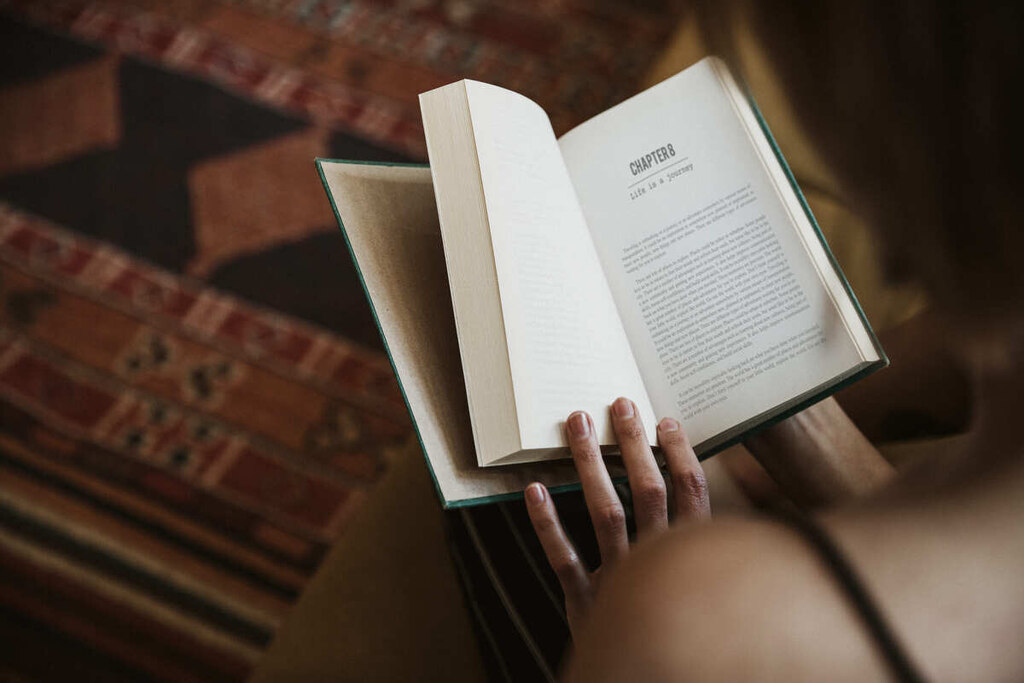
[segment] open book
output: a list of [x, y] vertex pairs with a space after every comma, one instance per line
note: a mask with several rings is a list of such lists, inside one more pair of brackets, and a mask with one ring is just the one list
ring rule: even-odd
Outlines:
[[708, 58], [556, 138], [544, 110], [527, 98], [496, 86], [465, 80], [424, 93], [420, 99], [478, 463], [487, 466], [567, 457], [562, 422], [573, 409], [586, 409], [594, 418], [601, 445], [615, 445], [607, 406], [619, 395], [634, 399], [654, 444], [656, 417], [677, 417], [701, 455], [814, 398], [820, 398], [850, 377], [886, 362], [882, 351], [832, 259], [751, 105], [720, 60]]
[[[318, 160], [318, 168], [374, 312], [443, 504], [449, 508], [517, 496], [531, 480], [555, 489], [579, 485], [571, 462], [558, 460], [491, 468], [486, 465], [567, 456], [560, 425], [571, 410], [586, 409], [594, 416], [603, 444], [613, 444], [606, 408], [620, 394], [637, 402], [653, 443], [655, 416], [679, 417], [703, 458], [742, 438], [752, 430], [801, 409], [886, 363], [885, 357], [835, 263], [765, 126], [719, 61], [708, 59], [594, 118], [557, 140], [542, 110], [521, 95], [467, 80], [422, 95], [431, 166]], [[613, 477], [623, 469], [612, 461]]]

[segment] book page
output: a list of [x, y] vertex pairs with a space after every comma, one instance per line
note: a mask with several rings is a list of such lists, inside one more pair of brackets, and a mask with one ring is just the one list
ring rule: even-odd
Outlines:
[[701, 444], [844, 373], [865, 360], [809, 250], [798, 220], [757, 150], [711, 60], [707, 59], [587, 122], [560, 138], [560, 146], [656, 413], [680, 418], [694, 444]]
[[524, 449], [565, 445], [562, 423], [573, 410], [587, 410], [594, 418], [602, 444], [615, 444], [607, 411], [610, 403], [622, 394], [635, 400], [652, 437], [655, 433], [654, 416], [650, 402], [546, 114], [532, 101], [508, 90], [467, 80], [466, 89], [484, 192], [502, 306], [518, 416]]
[[[441, 230], [428, 167], [320, 160], [318, 165], [372, 307], [430, 469], [445, 507], [488, 501], [496, 497], [520, 496], [530, 481], [539, 481], [554, 489], [579, 482], [572, 462], [551, 462], [507, 468], [479, 468], [474, 437], [467, 416], [469, 410], [450, 295]], [[623, 476], [623, 470], [612, 468], [612, 476]]]

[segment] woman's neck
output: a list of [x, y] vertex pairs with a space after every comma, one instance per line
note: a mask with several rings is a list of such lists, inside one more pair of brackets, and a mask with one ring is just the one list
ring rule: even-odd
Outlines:
[[998, 336], [993, 334], [966, 346], [965, 351], [972, 374], [975, 409], [971, 432], [974, 436], [970, 447], [980, 466], [984, 462], [996, 465], [1008, 459], [1020, 460], [1021, 449], [1024, 444], [1024, 430], [1021, 425], [1024, 385], [1024, 326], [1015, 320], [1008, 322]]

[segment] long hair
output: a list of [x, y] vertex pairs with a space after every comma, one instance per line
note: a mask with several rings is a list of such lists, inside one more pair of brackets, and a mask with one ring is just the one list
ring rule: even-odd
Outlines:
[[907, 0], [788, 2], [783, 0], [735, 1], [708, 0], [698, 5], [698, 16], [708, 46], [743, 72], [733, 36], [738, 20], [745, 22], [768, 57], [804, 128], [839, 180], [846, 199], [868, 220], [881, 246], [886, 274], [894, 280], [911, 280], [923, 285], [939, 305], [965, 312], [1024, 310], [1024, 192], [1022, 166], [1024, 162], [1021, 51], [1023, 25], [1021, 3], [960, 0], [930, 3]]

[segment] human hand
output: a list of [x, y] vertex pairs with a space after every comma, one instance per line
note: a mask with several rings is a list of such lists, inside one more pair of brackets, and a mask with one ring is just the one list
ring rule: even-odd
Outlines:
[[[570, 628], [576, 634], [596, 594], [601, 576], [629, 553], [629, 544], [624, 511], [601, 455], [593, 421], [587, 413], [577, 410], [566, 420], [566, 432], [600, 550], [601, 566], [593, 572], [588, 571], [564, 531], [550, 494], [541, 483], [530, 483], [525, 494], [529, 516], [547, 558], [563, 589]], [[655, 460], [635, 403], [620, 397], [613, 404], [611, 410], [613, 428], [621, 450], [631, 490], [638, 540], [669, 528], [668, 499], [665, 481]], [[674, 520], [698, 520], [710, 517], [708, 492], [703, 470], [686, 436], [676, 420], [665, 418], [658, 424], [658, 440], [664, 455], [672, 484]]]

